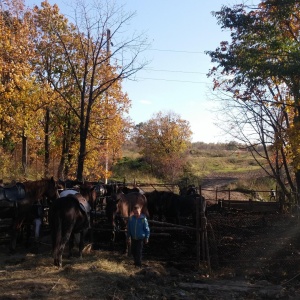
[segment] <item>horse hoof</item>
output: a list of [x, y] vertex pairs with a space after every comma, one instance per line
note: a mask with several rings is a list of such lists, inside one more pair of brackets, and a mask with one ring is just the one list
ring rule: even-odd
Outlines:
[[54, 266], [59, 267], [59, 268], [62, 267], [62, 262], [58, 262], [60, 261], [56, 259], [54, 261]]
[[9, 249], [8, 255], [9, 253], [9, 255], [13, 255], [17, 252], [13, 249]]

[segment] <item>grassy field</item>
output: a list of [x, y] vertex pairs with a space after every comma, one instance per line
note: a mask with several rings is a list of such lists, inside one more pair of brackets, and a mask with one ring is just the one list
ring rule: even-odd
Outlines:
[[[258, 190], [274, 188], [275, 184], [261, 169], [252, 156], [250, 152], [237, 149], [239, 148], [228, 149], [228, 146], [223, 144], [209, 144], [197, 143], [192, 145], [187, 157], [188, 169], [186, 176], [191, 183], [201, 183], [202, 180], [208, 177], [218, 177], [223, 176], [228, 177], [233, 176], [240, 179], [234, 183], [232, 183], [227, 188], [236, 189], [254, 189]], [[123, 153], [123, 159], [118, 163], [114, 169], [114, 173], [115, 179], [120, 180], [125, 179], [126, 183], [136, 181], [146, 183], [158, 183], [162, 181], [151, 174], [151, 171], [143, 161], [134, 145], [130, 144], [125, 147]]]

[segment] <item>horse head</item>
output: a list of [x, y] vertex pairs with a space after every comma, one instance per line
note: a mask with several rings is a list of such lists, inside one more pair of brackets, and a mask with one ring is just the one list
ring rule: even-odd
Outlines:
[[115, 195], [111, 195], [111, 196], [106, 198], [106, 202], [105, 211], [108, 222], [110, 224], [113, 226], [114, 226], [114, 219], [115, 213], [117, 209], [117, 203], [118, 201]]
[[59, 197], [58, 189], [59, 187], [57, 183], [55, 181], [53, 177], [49, 178], [51, 179], [45, 179], [45, 180], [47, 183], [47, 188], [45, 192], [44, 191], [44, 196], [46, 196], [48, 201], [52, 202]]
[[195, 185], [191, 184], [193, 185], [189, 185], [186, 187], [180, 188], [180, 195], [185, 196], [187, 195], [191, 195], [198, 194], [198, 191]]
[[101, 184], [97, 184], [95, 188], [96, 192], [98, 197], [102, 197], [108, 194], [108, 190], [105, 185]]

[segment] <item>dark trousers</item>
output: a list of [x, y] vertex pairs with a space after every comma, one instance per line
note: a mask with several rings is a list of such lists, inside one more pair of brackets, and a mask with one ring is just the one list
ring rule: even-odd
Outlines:
[[137, 266], [141, 267], [142, 257], [143, 243], [143, 239], [139, 240], [136, 240], [132, 239], [131, 244], [131, 251], [134, 259], [134, 263], [136, 267]]

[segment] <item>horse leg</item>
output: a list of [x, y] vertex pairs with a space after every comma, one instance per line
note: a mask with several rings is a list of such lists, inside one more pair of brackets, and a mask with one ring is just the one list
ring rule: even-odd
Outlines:
[[73, 223], [72, 226], [67, 229], [65, 229], [63, 222], [63, 221], [57, 214], [55, 219], [54, 220], [53, 224], [52, 222], [52, 244], [53, 248], [52, 248], [54, 260], [54, 265], [58, 267], [62, 267], [62, 257], [66, 243], [69, 241], [73, 228]]
[[28, 248], [29, 248], [30, 244], [31, 230], [31, 224], [29, 223], [24, 225], [25, 235], [25, 247]]
[[110, 242], [110, 249], [113, 250], [114, 250], [115, 243], [116, 237], [116, 230], [117, 232], [116, 226], [117, 225], [113, 224], [111, 233]]
[[35, 252], [38, 253], [39, 251], [39, 247], [40, 231], [42, 223], [42, 222], [41, 218], [37, 218], [35, 219], [34, 220], [34, 242]]
[[80, 231], [80, 235], [79, 248], [79, 256], [81, 259], [83, 255], [84, 243], [84, 239], [85, 233], [83, 230], [81, 233]]
[[54, 261], [54, 265], [58, 267], [62, 267], [62, 258], [60, 253], [61, 249], [61, 242], [62, 238], [61, 234], [61, 230], [56, 231], [58, 232], [53, 231], [52, 236], [52, 250]]
[[[132, 244], [132, 239], [129, 239], [127, 242], [127, 246], [126, 244], [128, 256], [131, 256], [132, 254], [131, 248]], [[127, 236], [126, 239], [127, 241]]]
[[70, 236], [69, 243], [69, 253], [68, 258], [71, 258], [73, 255], [73, 250], [75, 242], [75, 234], [72, 232]]
[[62, 258], [65, 246], [70, 239], [73, 228], [72, 226], [63, 236], [62, 234], [62, 237], [61, 242], [57, 250], [56, 255], [56, 263], [55, 265], [59, 266], [57, 267], [62, 267]]
[[14, 221], [12, 225], [11, 234], [9, 250], [10, 254], [14, 254], [16, 250], [17, 240], [19, 233], [20, 233], [23, 221], [17, 222], [19, 221]]
[[127, 254], [127, 256], [131, 256], [131, 241], [129, 242], [127, 242], [127, 237], [125, 232], [125, 254]]
[[16, 230], [12, 229], [11, 232], [11, 236], [9, 250], [10, 254], [14, 254], [16, 250], [17, 237], [17, 233]]

